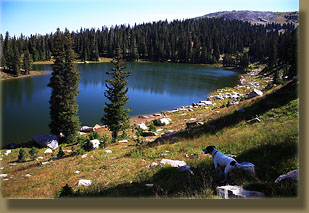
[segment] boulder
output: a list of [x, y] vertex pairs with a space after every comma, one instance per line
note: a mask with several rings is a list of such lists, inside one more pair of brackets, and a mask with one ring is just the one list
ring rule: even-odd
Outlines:
[[141, 123], [137, 125], [136, 128], [137, 129], [147, 130], [149, 128], [144, 124], [146, 123]]
[[82, 132], [90, 132], [94, 131], [94, 128], [92, 127], [86, 126], [82, 126], [80, 130]]
[[146, 168], [150, 168], [158, 165], [157, 163], [153, 162], [152, 163], [146, 166]]
[[217, 194], [220, 198], [224, 199], [239, 198], [264, 198], [265, 196], [265, 194], [261, 192], [248, 190], [245, 189], [241, 186], [237, 186], [227, 185], [225, 186], [221, 186], [217, 187]]
[[144, 133], [143, 131], [141, 135], [144, 137], [153, 136], [157, 136], [157, 133], [156, 132], [148, 131], [144, 131]]
[[92, 181], [90, 180], [81, 179], [74, 185], [83, 186], [90, 186], [92, 183]]
[[247, 123], [252, 124], [256, 123], [260, 123], [262, 121], [258, 118], [254, 118], [252, 119], [247, 121]]
[[94, 140], [90, 140], [90, 142], [92, 145], [92, 149], [94, 149], [99, 148], [100, 142], [98, 139], [92, 139]]
[[11, 150], [5, 150], [7, 151], [3, 154], [7, 156], [8, 155], [11, 153]]
[[44, 153], [45, 154], [49, 154], [53, 153], [52, 149], [49, 148], [45, 150]]
[[247, 96], [248, 99], [259, 96], [262, 96], [263, 94], [264, 93], [259, 90], [255, 89], [252, 89], [254, 90], [250, 92]]
[[149, 117], [144, 115], [140, 115], [140, 116], [137, 117], [143, 119], [148, 119]]
[[41, 135], [39, 136], [35, 136], [32, 138], [34, 142], [43, 147], [48, 147], [52, 149], [56, 149], [58, 146], [59, 137], [56, 135]]
[[255, 176], [255, 165], [251, 163], [247, 162], [243, 162], [238, 164], [238, 168], [252, 175], [253, 176]]
[[171, 121], [171, 119], [169, 118], [161, 118], [163, 119], [158, 119], [156, 122], [156, 124], [161, 126], [166, 125], [168, 125]]
[[162, 159], [160, 162], [160, 165], [164, 165], [167, 164], [173, 167], [181, 167], [186, 165], [186, 162], [185, 161], [175, 160], [166, 159]]
[[181, 166], [176, 169], [181, 172], [186, 172], [192, 175], [194, 175], [193, 171], [192, 171], [190, 166], [188, 165], [183, 165], [185, 166]]
[[191, 121], [186, 123], [186, 128], [189, 129], [193, 127], [200, 126], [204, 124], [203, 122], [199, 121]]
[[285, 174], [279, 176], [275, 181], [275, 183], [282, 183], [291, 182], [289, 183], [297, 182], [298, 180], [299, 174], [299, 170], [293, 170]]

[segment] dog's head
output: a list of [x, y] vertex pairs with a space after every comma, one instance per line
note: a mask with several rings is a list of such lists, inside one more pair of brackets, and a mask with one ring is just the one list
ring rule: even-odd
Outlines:
[[211, 153], [215, 148], [215, 146], [208, 146], [204, 149], [203, 150], [205, 154], [207, 154]]

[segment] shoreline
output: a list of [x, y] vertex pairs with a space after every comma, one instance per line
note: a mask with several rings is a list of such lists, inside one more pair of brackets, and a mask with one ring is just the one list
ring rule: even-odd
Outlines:
[[[237, 84], [233, 87], [230, 87], [218, 88], [211, 92], [209, 94], [204, 100], [200, 100], [200, 102], [195, 105], [195, 102], [190, 105], [178, 107], [176, 106], [172, 109], [167, 110], [159, 112], [155, 112], [147, 114], [142, 114], [131, 116], [130, 115], [129, 121], [130, 125], [138, 124], [141, 123], [145, 123], [145, 124], [155, 119], [168, 118], [174, 115], [178, 112], [191, 111], [200, 110], [207, 106], [201, 103], [203, 101], [205, 101], [214, 96], [216, 92], [221, 92], [226, 89], [240, 90], [238, 88], [244, 87], [244, 85], [249, 85], [251, 81], [245, 81], [245, 83], [242, 83], [242, 79], [245, 79], [247, 75], [248, 77], [252, 71], [260, 70], [261, 68], [259, 69], [255, 69], [239, 75], [239, 79]], [[213, 100], [212, 99], [213, 105], [209, 106], [209, 111], [211, 111], [220, 107], [225, 100], [215, 100], [217, 99]], [[16, 143], [17, 146], [21, 146], [27, 144], [31, 141], [26, 141], [28, 142], [20, 143]], [[46, 71], [32, 71], [35, 72], [40, 72], [43, 74], [47, 74], [50, 72]], [[3, 143], [3, 148], [2, 146], [1, 150], [6, 149], [4, 148], [8, 146], [8, 144], [4, 145]], [[248, 91], [244, 90], [243, 94], [247, 92]], [[27, 76], [25, 77], [31, 77], [31, 75]]]
[[30, 71], [30, 74], [26, 75], [20, 75], [16, 77], [1, 71], [1, 76], [0, 81], [14, 80], [15, 79], [27, 78], [40, 75], [45, 75], [51, 73], [48, 71]]

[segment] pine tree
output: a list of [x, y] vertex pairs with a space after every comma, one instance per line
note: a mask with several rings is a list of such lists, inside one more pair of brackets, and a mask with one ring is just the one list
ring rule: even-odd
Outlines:
[[116, 66], [112, 70], [112, 72], [107, 72], [107, 75], [111, 75], [112, 79], [107, 79], [106, 82], [107, 91], [105, 91], [104, 95], [111, 103], [105, 103], [104, 111], [105, 113], [101, 120], [103, 124], [108, 126], [112, 133], [113, 142], [115, 142], [117, 138], [119, 131], [125, 131], [129, 126], [129, 113], [132, 109], [125, 109], [128, 102], [128, 98], [126, 95], [128, 91], [127, 82], [126, 78], [130, 76], [130, 71], [124, 71], [125, 67], [122, 57], [120, 53], [120, 49], [117, 49], [117, 53], [112, 62]]
[[32, 63], [31, 58], [31, 57], [28, 51], [27, 50], [24, 54], [23, 62], [22, 66], [24, 70], [26, 75], [30, 73]]
[[48, 86], [52, 88], [52, 92], [50, 100], [50, 114], [51, 122], [49, 125], [52, 134], [58, 135], [63, 132], [64, 138], [63, 142], [70, 143], [74, 141], [77, 136], [80, 126], [79, 118], [77, 114], [78, 112], [78, 106], [76, 101], [76, 97], [78, 94], [78, 89], [80, 77], [79, 73], [75, 64], [73, 64], [74, 54], [72, 48], [72, 42], [70, 34], [66, 29], [64, 35], [58, 28], [55, 36], [53, 54], [55, 60], [53, 66], [53, 71]]

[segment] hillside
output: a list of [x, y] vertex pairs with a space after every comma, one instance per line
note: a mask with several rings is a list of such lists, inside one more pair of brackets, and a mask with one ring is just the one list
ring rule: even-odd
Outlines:
[[260, 11], [252, 11], [246, 10], [238, 11], [232, 10], [234, 11], [226, 11], [211, 13], [205, 15], [200, 17], [197, 17], [197, 19], [202, 18], [223, 18], [227, 19], [236, 20], [246, 21], [255, 24], [265, 24], [274, 22], [277, 23], [294, 23], [294, 24], [298, 23], [299, 15], [298, 11], [294, 12], [282, 12]]
[[[6, 150], [0, 150], [1, 163], [2, 193], [4, 198], [53, 198], [58, 196], [61, 190], [61, 195], [94, 197], [154, 197], [159, 198], [170, 197], [193, 198], [217, 198], [216, 187], [221, 184], [215, 174], [212, 158], [208, 155], [203, 154], [202, 149], [209, 145], [215, 145], [220, 152], [230, 155], [234, 155], [237, 162], [252, 162], [256, 167], [256, 178], [236, 174], [229, 184], [242, 186], [247, 189], [259, 191], [265, 193], [267, 197], [295, 197], [297, 193], [297, 185], [275, 184], [274, 182], [278, 176], [298, 168], [298, 112], [297, 81], [290, 81], [280, 85], [272, 85], [272, 77], [265, 74], [260, 74], [261, 68], [255, 69], [245, 74], [240, 79], [241, 85], [231, 88], [225, 88], [214, 91], [209, 97], [212, 102], [212, 106], [206, 106], [201, 103], [190, 107], [167, 112], [163, 115], [171, 119], [171, 123], [164, 126], [157, 127], [157, 136], [145, 137], [142, 143], [137, 144], [137, 140], [134, 129], [128, 131], [127, 142], [119, 142], [112, 144], [106, 143], [106, 146], [87, 152], [81, 151], [78, 144], [64, 146], [64, 156], [57, 158], [58, 148], [51, 153], [44, 153], [47, 148], [40, 148], [36, 160], [30, 160], [29, 155], [24, 163], [17, 161], [20, 148], [12, 149], [10, 153]], [[191, 168], [194, 174], [187, 174], [167, 165], [160, 166], [161, 159], [168, 159], [185, 161]], [[236, 102], [224, 97], [228, 94], [247, 94], [254, 88], [262, 90], [264, 95], [248, 99], [241, 98]], [[186, 130], [187, 121], [200, 121], [204, 124]], [[92, 181], [90, 186], [77, 186], [77, 182], [82, 179]], [[250, 122], [254, 118], [259, 118], [259, 122]], [[100, 134], [101, 140], [108, 141], [104, 137]], [[150, 127], [151, 122], [145, 124]], [[30, 148], [23, 148], [28, 152]], [[107, 131], [102, 133], [111, 134]]]

